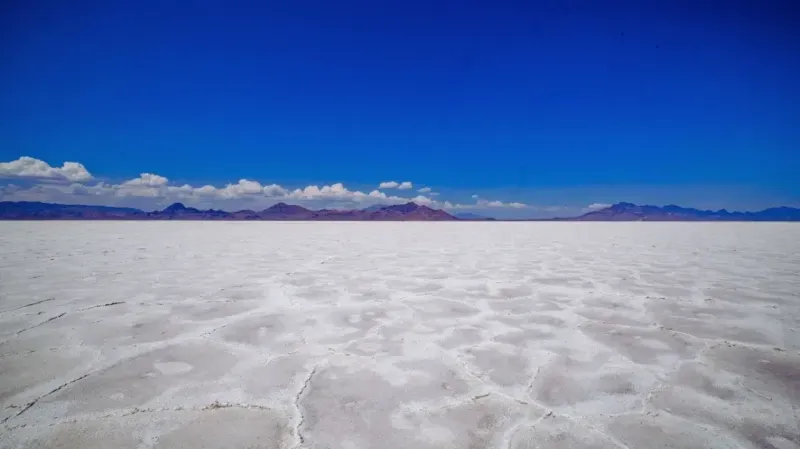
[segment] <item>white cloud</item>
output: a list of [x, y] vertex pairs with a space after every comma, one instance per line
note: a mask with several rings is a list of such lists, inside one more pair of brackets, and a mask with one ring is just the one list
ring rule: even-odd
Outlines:
[[471, 198], [476, 199], [480, 198], [479, 197], [477, 194], [473, 194], [471, 197]]
[[324, 198], [339, 198], [351, 196], [352, 193], [341, 183], [336, 183], [332, 185], [325, 185], [321, 187], [314, 185], [308, 186], [302, 189], [296, 189], [287, 196], [294, 198], [310, 200]]
[[108, 189], [110, 194], [122, 197], [135, 197], [158, 198], [162, 196], [162, 189], [156, 186], [151, 186], [143, 184], [126, 184], [124, 183], [121, 185], [102, 186], [98, 188], [104, 189], [102, 188]]
[[52, 167], [47, 162], [30, 157], [24, 156], [13, 161], [0, 163], [0, 177], [23, 178], [62, 180], [76, 182], [84, 182], [92, 179], [92, 175], [88, 171], [82, 164], [75, 162], [64, 162], [61, 167]]
[[405, 190], [413, 188], [413, 183], [409, 181], [405, 181], [399, 183], [395, 181], [384, 181], [379, 184], [379, 189], [396, 189]]
[[428, 197], [421, 195], [419, 195], [415, 197], [410, 199], [410, 201], [415, 203], [419, 205], [431, 206], [435, 206], [437, 203], [436, 201]]
[[421, 195], [414, 198], [391, 196], [377, 190], [366, 192], [348, 189], [341, 183], [320, 186], [312, 185], [292, 190], [287, 189], [276, 184], [263, 185], [255, 181], [243, 179], [236, 183], [220, 187], [209, 185], [197, 187], [188, 184], [178, 185], [163, 184], [157, 180], [164, 177], [140, 177], [117, 184], [99, 183], [90, 186], [76, 183], [71, 185], [41, 184], [22, 189], [11, 185], [4, 187], [0, 193], [5, 200], [116, 205], [122, 205], [152, 210], [177, 201], [200, 208], [220, 208], [228, 210], [249, 209], [258, 209], [269, 206], [277, 201], [284, 201], [312, 208], [327, 208], [350, 209], [367, 207], [374, 204], [397, 204], [413, 201], [433, 206], [435, 202], [429, 198]]
[[[344, 184], [314, 185], [290, 189], [277, 184], [262, 184], [256, 180], [244, 179], [220, 187], [211, 185], [172, 184], [168, 178], [154, 173], [141, 173], [138, 177], [116, 183], [100, 182], [91, 185], [85, 182], [92, 177], [81, 164], [69, 162], [62, 167], [52, 167], [37, 159], [23, 157], [15, 161], [0, 165], [0, 176], [26, 177], [35, 179], [68, 181], [71, 177], [73, 182], [38, 182], [22, 187], [12, 184], [0, 185], [0, 195], [4, 200], [21, 201], [40, 201], [70, 204], [95, 204], [127, 206], [150, 210], [163, 207], [174, 202], [182, 202], [193, 207], [232, 210], [249, 209], [258, 210], [279, 201], [283, 201], [315, 209], [326, 208], [349, 209], [362, 208], [377, 204], [399, 204], [412, 201], [418, 204], [435, 208], [458, 209], [483, 209], [510, 210], [529, 207], [521, 203], [484, 200], [475, 195], [475, 204], [454, 204], [449, 201], [433, 199], [436, 194], [429, 186], [420, 188], [413, 194], [403, 196], [399, 191], [413, 189], [413, 184], [409, 181], [402, 182], [388, 181], [381, 184], [380, 188], [398, 189], [398, 194], [390, 195], [378, 189], [367, 192], [348, 189]], [[85, 175], [75, 168], [79, 166]]]
[[205, 185], [201, 187], [193, 187], [187, 184], [182, 185], [184, 186], [176, 187], [170, 187], [169, 189], [175, 193], [201, 197], [219, 197], [219, 189], [213, 186], [209, 185]]
[[[224, 198], [237, 198], [260, 195], [267, 197], [278, 197], [286, 195], [288, 191], [282, 187], [276, 184], [266, 185], [262, 185], [258, 182], [245, 179], [241, 179], [235, 184], [229, 184], [225, 187], [221, 189], [216, 189], [217, 196]], [[211, 186], [204, 186], [207, 192], [209, 187], [214, 188]]]
[[589, 210], [597, 210], [606, 208], [611, 207], [611, 204], [601, 203], [594, 203], [587, 206], [588, 211]]
[[160, 175], [149, 173], [141, 173], [139, 177], [125, 181], [117, 185], [98, 184], [94, 188], [101, 189], [109, 189], [111, 194], [123, 197], [133, 197], [156, 198], [162, 197], [167, 189], [168, 179]]
[[236, 183], [232, 183], [220, 188], [210, 185], [206, 185], [199, 187], [194, 187], [188, 184], [177, 186], [168, 185], [168, 179], [159, 175], [144, 173], [138, 178], [126, 181], [119, 185], [112, 185], [107, 188], [117, 196], [161, 197], [168, 199], [185, 201], [194, 199], [207, 201], [214, 200], [226, 200], [279, 197], [285, 196], [289, 191], [276, 184], [263, 185], [256, 181], [241, 179]]
[[132, 186], [144, 186], [155, 187], [165, 185], [168, 183], [168, 178], [154, 174], [148, 173], [142, 173], [139, 178], [135, 178], [124, 182], [123, 185]]
[[383, 199], [387, 198], [387, 195], [385, 193], [381, 192], [378, 190], [373, 190], [367, 195], [374, 198], [379, 198]]
[[275, 197], [282, 196], [286, 194], [287, 190], [279, 185], [275, 184], [271, 184], [269, 185], [264, 185], [262, 189], [265, 196], [271, 197]]
[[336, 184], [319, 186], [313, 185], [300, 189], [296, 189], [284, 195], [284, 198], [299, 201], [309, 205], [321, 204], [331, 208], [358, 208], [368, 206], [374, 204], [393, 204], [411, 201], [411, 199], [397, 196], [391, 196], [377, 190], [366, 193], [360, 191], [347, 189], [341, 182]]

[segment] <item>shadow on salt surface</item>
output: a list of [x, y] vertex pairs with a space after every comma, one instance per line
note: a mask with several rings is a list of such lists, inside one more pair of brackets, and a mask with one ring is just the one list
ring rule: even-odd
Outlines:
[[[554, 341], [556, 334], [551, 332], [540, 330], [536, 328], [530, 329], [531, 328], [517, 331], [512, 331], [494, 335], [491, 340], [499, 343], [503, 343], [511, 345], [515, 347], [522, 347], [529, 346], [536, 347], [541, 342]], [[510, 325], [515, 324], [515, 321], [506, 319], [508, 320], [500, 320], [503, 322]]]
[[444, 349], [454, 349], [467, 347], [471, 347], [480, 342], [484, 341], [483, 331], [479, 328], [475, 326], [461, 326], [448, 329], [443, 333], [442, 337], [437, 340], [437, 344]]
[[[36, 320], [43, 321], [55, 315], [51, 313], [48, 314], [44, 311], [36, 312], [20, 313], [19, 315], [11, 316], [0, 316], [0, 341], [4, 341], [8, 339], [12, 339], [16, 337], [18, 333], [23, 332], [32, 326], [31, 321]], [[4, 342], [0, 344], [1, 348]], [[0, 351], [6, 352], [4, 350], [0, 349]]]
[[725, 371], [723, 364], [692, 362], [683, 365], [672, 377], [667, 385], [652, 395], [651, 404], [655, 410], [664, 410], [692, 422], [729, 430], [741, 439], [751, 442], [757, 448], [782, 447], [771, 444], [770, 439], [776, 438], [800, 444], [800, 432], [791, 405], [768, 396], [769, 392], [760, 392], [748, 386], [743, 385], [744, 378], [740, 375]]
[[218, 300], [212, 301], [192, 300], [176, 304], [171, 307], [170, 314], [173, 317], [192, 322], [200, 321], [201, 322], [232, 318], [255, 310], [263, 306], [260, 300], [243, 300]]
[[[4, 381], [0, 382], [0, 403], [13, 404], [17, 407], [22, 407], [35, 397], [27, 390], [33, 387], [50, 382], [63, 376], [78, 373], [75, 377], [83, 373], [85, 368], [95, 357], [94, 351], [87, 349], [63, 348], [43, 343], [36, 352], [5, 355], [0, 358], [0, 378]], [[35, 341], [44, 341], [56, 344], [53, 340], [49, 339], [27, 341], [35, 348]], [[12, 414], [16, 414], [16, 408], [8, 407], [1, 411]], [[13, 345], [9, 345], [11, 350]]]
[[781, 345], [781, 339], [775, 336], [769, 335], [774, 330], [753, 326], [752, 319], [746, 320], [729, 320], [723, 325], [713, 322], [712, 319], [672, 317], [663, 317], [660, 322], [668, 330], [673, 330], [706, 339], [723, 339], [738, 342], [762, 345]]
[[624, 415], [612, 418], [606, 423], [606, 427], [611, 435], [630, 448], [649, 448], [654, 447], [654, 442], [660, 448], [691, 449], [743, 449], [739, 441], [734, 439], [721, 430], [710, 426], [699, 425], [664, 412]]
[[245, 409], [223, 405], [219, 408], [213, 406], [198, 410], [174, 410], [142, 411], [122, 416], [110, 416], [82, 421], [61, 423], [46, 427], [37, 426], [17, 429], [9, 447], [17, 449], [137, 449], [143, 447], [151, 447], [156, 449], [193, 448], [241, 448], [286, 449], [294, 443], [292, 429], [286, 417], [269, 409]]
[[242, 345], [265, 352], [277, 354], [287, 354], [300, 349], [305, 346], [306, 342], [301, 333], [293, 331], [297, 329], [302, 329], [313, 326], [316, 321], [312, 318], [304, 318], [282, 314], [268, 314], [245, 318], [225, 326], [210, 334], [209, 338], [216, 339], [236, 345]]
[[198, 417], [160, 436], [154, 449], [165, 449], [182, 447], [191, 448], [200, 448], [204, 447], [219, 448], [254, 447], [254, 443], [266, 449], [278, 449], [286, 447], [294, 440], [293, 430], [285, 416], [270, 410], [256, 409], [224, 408], [199, 412]]
[[468, 318], [475, 317], [482, 312], [480, 308], [468, 305], [460, 301], [439, 298], [439, 297], [426, 296], [410, 302], [411, 307], [413, 307], [417, 316], [426, 323], [441, 323], [449, 321], [456, 323]]
[[395, 365], [384, 365], [368, 362], [360, 368], [352, 366], [336, 365], [321, 367], [311, 379], [307, 390], [300, 402], [305, 418], [301, 432], [308, 447], [346, 448], [350, 447], [379, 448], [439, 448], [443, 446], [463, 448], [484, 448], [502, 443], [506, 432], [521, 418], [535, 419], [543, 414], [543, 410], [533, 406], [526, 406], [515, 401], [492, 395], [472, 396], [468, 384], [459, 374], [437, 360], [421, 360], [414, 362], [401, 362]]
[[159, 305], [143, 308], [133, 304], [126, 303], [108, 307], [102, 307], [84, 311], [69, 312], [64, 318], [60, 319], [59, 325], [64, 327], [60, 332], [62, 336], [67, 335], [79, 342], [85, 342], [95, 346], [100, 346], [106, 350], [122, 347], [129, 347], [142, 344], [162, 342], [177, 338], [194, 329], [198, 329], [198, 325], [183, 320], [178, 316], [172, 316], [169, 306]]
[[626, 313], [619, 313], [612, 309], [608, 309], [600, 307], [582, 307], [575, 310], [577, 314], [589, 320], [606, 324], [627, 326], [634, 327], [650, 327], [654, 325], [651, 319], [644, 317], [630, 316], [630, 312]]
[[[0, 419], [5, 419], [16, 414], [23, 407], [39, 395], [58, 386], [57, 379], [64, 377], [77, 377], [85, 372], [85, 367], [95, 360], [98, 355], [97, 348], [83, 344], [79, 333], [71, 330], [82, 326], [85, 321], [81, 316], [60, 313], [54, 311], [46, 314], [33, 314], [36, 324], [28, 326], [29, 330], [13, 335], [0, 344], [0, 403], [5, 404], [0, 410]], [[53, 317], [61, 317], [46, 322]]]
[[670, 365], [678, 361], [694, 358], [705, 345], [694, 339], [688, 338], [680, 334], [672, 333], [660, 328], [645, 328], [618, 326], [593, 322], [589, 322], [580, 326], [581, 331], [592, 339], [623, 355], [635, 363], [649, 365]]
[[465, 351], [467, 359], [491, 382], [502, 387], [516, 387], [525, 388], [531, 377], [530, 361], [525, 355], [517, 353], [511, 345], [492, 343], [483, 343], [480, 348], [470, 348]]
[[[287, 414], [294, 414], [294, 402], [296, 392], [301, 390], [309, 373], [313, 368], [313, 364], [306, 355], [291, 355], [272, 359], [266, 363], [251, 363], [236, 371], [217, 387], [220, 397], [225, 397], [232, 391], [237, 392], [241, 390], [244, 396], [268, 404], [272, 408], [278, 409]], [[203, 393], [203, 389], [209, 390], [203, 386], [198, 393]]]
[[319, 340], [324, 344], [337, 344], [353, 342], [364, 338], [373, 330], [379, 327], [384, 323], [391, 323], [395, 319], [394, 315], [400, 311], [401, 315], [406, 312], [402, 307], [380, 306], [364, 306], [360, 307], [340, 307], [324, 314], [324, 325], [332, 331], [325, 334], [332, 335]]
[[514, 434], [509, 445], [509, 449], [536, 449], [540, 448], [553, 449], [619, 449], [619, 445], [606, 435], [563, 417], [555, 415], [548, 415], [536, 422], [523, 424]]
[[779, 346], [783, 342], [779, 335], [774, 335], [781, 329], [768, 325], [770, 319], [769, 314], [778, 315], [775, 310], [762, 307], [743, 306], [738, 303], [709, 297], [702, 301], [702, 305], [688, 305], [676, 304], [665, 301], [656, 302], [649, 307], [652, 314], [658, 317], [660, 322], [664, 327], [688, 334], [700, 339], [722, 339], [747, 343]]
[[787, 352], [776, 348], [761, 348], [742, 346], [729, 343], [722, 343], [711, 347], [707, 354], [707, 358], [717, 366], [730, 372], [742, 376], [741, 385], [748, 389], [766, 394], [777, 399], [792, 400], [796, 403], [800, 398], [800, 354]]
[[[348, 354], [370, 357], [403, 357], [405, 353], [405, 337], [392, 337], [386, 336], [386, 329], [381, 329], [378, 334], [367, 336], [361, 339], [355, 340], [344, 346], [343, 351]], [[406, 337], [415, 337], [412, 333], [404, 332]]]
[[231, 370], [236, 362], [236, 357], [209, 344], [191, 343], [174, 345], [142, 354], [128, 359], [66, 387], [40, 400], [37, 405], [40, 409], [39, 420], [48, 410], [50, 420], [87, 414], [99, 413], [111, 410], [124, 410], [136, 407], [145, 408], [148, 402], [157, 398], [172, 388], [191, 385], [195, 383], [212, 383]]
[[618, 413], [626, 413], [642, 407], [642, 399], [658, 382], [656, 376], [643, 367], [618, 358], [607, 352], [602, 352], [587, 360], [579, 360], [563, 355], [557, 355], [540, 369], [530, 385], [530, 395], [538, 402], [550, 407], [557, 412], [578, 416], [594, 417]]

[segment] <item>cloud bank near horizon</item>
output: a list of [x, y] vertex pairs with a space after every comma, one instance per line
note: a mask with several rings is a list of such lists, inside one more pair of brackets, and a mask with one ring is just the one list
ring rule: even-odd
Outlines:
[[[561, 207], [539, 207], [519, 202], [488, 199], [473, 195], [474, 202], [462, 202], [433, 198], [438, 194], [429, 187], [423, 187], [404, 196], [402, 191], [412, 191], [412, 181], [386, 181], [379, 183], [378, 189], [367, 191], [349, 189], [342, 183], [289, 188], [278, 184], [266, 184], [250, 179], [241, 179], [223, 186], [180, 184], [173, 183], [167, 177], [152, 173], [142, 173], [137, 177], [117, 182], [98, 179], [79, 162], [64, 162], [61, 167], [53, 166], [42, 160], [24, 156], [13, 161], [0, 163], [0, 180], [6, 181], [0, 188], [0, 199], [6, 201], [40, 201], [73, 204], [98, 204], [136, 207], [147, 210], [161, 208], [174, 202], [180, 202], [196, 207], [222, 209], [260, 209], [279, 202], [290, 202], [313, 208], [333, 208], [350, 209], [367, 207], [378, 204], [399, 204], [412, 201], [418, 204], [448, 210], [454, 213], [465, 211], [483, 213], [491, 217], [504, 210], [513, 215], [522, 216], [526, 213], [557, 212]], [[397, 190], [398, 194], [387, 194], [381, 190]]]

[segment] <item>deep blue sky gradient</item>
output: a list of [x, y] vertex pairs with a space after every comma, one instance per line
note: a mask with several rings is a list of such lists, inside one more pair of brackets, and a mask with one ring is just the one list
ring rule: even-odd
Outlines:
[[[760, 198], [759, 203], [800, 202], [800, 150], [800, 7], [789, 1], [365, 1], [232, 2], [20, 1], [3, 2], [0, 26], [3, 94], [0, 98], [0, 161], [26, 155], [56, 163], [77, 160], [98, 175], [124, 179], [145, 171], [192, 182], [223, 182], [246, 178], [291, 185], [330, 182], [372, 186], [389, 179], [408, 180], [465, 195], [481, 191], [504, 192], [511, 199], [537, 198], [555, 204], [568, 192], [582, 191], [587, 202], [595, 185], [616, 192], [605, 200], [630, 200], [651, 188], [668, 202], [671, 187], [701, 206], [736, 207], [744, 194]], [[701, 201], [708, 190], [720, 190], [711, 205]]]

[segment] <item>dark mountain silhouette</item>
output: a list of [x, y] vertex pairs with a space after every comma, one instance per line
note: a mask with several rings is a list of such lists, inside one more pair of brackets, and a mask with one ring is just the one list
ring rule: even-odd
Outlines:
[[199, 212], [199, 210], [192, 208], [188, 208], [181, 203], [175, 203], [167, 207], [161, 212], [168, 213], [192, 213]]
[[407, 220], [430, 221], [439, 221], [456, 220], [456, 218], [448, 213], [441, 210], [431, 208], [424, 205], [420, 206], [415, 203], [412, 202], [404, 204], [387, 206], [375, 211], [369, 213], [369, 220]]
[[756, 212], [730, 212], [724, 209], [716, 211], [687, 208], [674, 205], [668, 205], [663, 207], [648, 205], [636, 205], [631, 203], [621, 202], [606, 208], [590, 212], [578, 217], [563, 219], [573, 221], [800, 221], [800, 209], [787, 207], [771, 208]]
[[388, 206], [385, 204], [376, 204], [363, 209], [361, 209], [361, 211], [368, 212], [373, 212], [381, 209]]
[[211, 209], [205, 210], [201, 210], [191, 207], [187, 207], [181, 203], [174, 203], [161, 211], [157, 211], [146, 213], [144, 217], [139, 218], [138, 214], [131, 218], [142, 219], [165, 220], [192, 220], [215, 219], [228, 219], [231, 214], [224, 211]]
[[308, 220], [331, 221], [441, 221], [456, 220], [456, 218], [444, 211], [410, 203], [399, 205], [382, 206], [365, 210], [311, 210], [300, 206], [279, 203], [261, 211], [243, 210], [232, 212], [211, 209], [203, 210], [186, 206], [181, 203], [175, 203], [160, 211], [146, 212], [138, 209], [101, 206], [69, 205], [34, 202], [0, 202], [0, 219], [11, 220], [56, 220], [60, 219], [111, 220]]
[[270, 220], [307, 220], [313, 218], [314, 212], [308, 209], [295, 205], [291, 205], [280, 202], [258, 213], [258, 215], [261, 219]]
[[38, 202], [0, 202], [0, 219], [26, 219], [31, 220], [64, 219], [118, 219], [138, 217], [146, 215], [143, 211], [133, 208], [102, 206], [76, 205], [68, 205]]
[[[455, 216], [444, 211], [411, 202], [407, 204], [375, 206], [359, 210], [311, 210], [301, 206], [279, 203], [261, 211], [243, 210], [232, 212], [211, 209], [203, 210], [176, 203], [160, 211], [146, 212], [135, 208], [80, 205], [70, 205], [36, 202], [0, 202], [0, 220], [262, 220], [271, 221], [275, 220], [354, 221], [461, 221], [494, 220], [472, 214]], [[686, 208], [674, 205], [663, 206], [639, 205], [623, 202], [576, 217], [545, 219], [549, 221], [800, 221], [800, 209], [787, 207], [771, 208], [756, 212], [730, 212], [724, 209], [715, 211]]]

